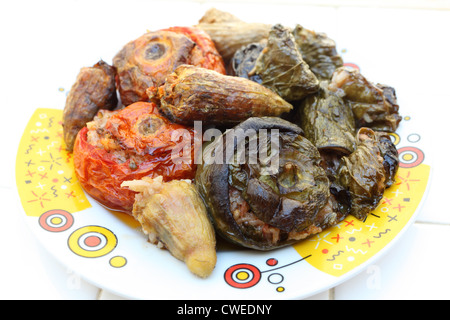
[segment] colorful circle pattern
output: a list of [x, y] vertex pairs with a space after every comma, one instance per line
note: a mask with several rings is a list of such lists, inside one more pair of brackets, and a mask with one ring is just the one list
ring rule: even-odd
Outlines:
[[50, 232], [60, 232], [68, 230], [74, 223], [74, 219], [72, 215], [68, 212], [64, 210], [59, 209], [56, 209], [45, 212], [39, 218], [39, 225], [44, 229]]
[[[285, 290], [284, 286], [279, 285], [284, 281], [284, 276], [280, 273], [271, 273], [274, 271], [304, 260], [304, 258], [301, 259], [283, 266], [270, 269], [262, 271], [257, 267], [253, 265], [245, 263], [236, 264], [228, 268], [224, 274], [225, 282], [231, 286], [235, 288], [242, 289], [250, 288], [258, 284], [261, 279], [261, 275], [264, 273], [269, 273], [267, 280], [270, 284], [278, 285], [275, 290], [278, 292], [284, 292]], [[274, 258], [270, 258], [266, 260], [266, 265], [270, 267], [274, 267], [278, 265], [278, 259]]]
[[399, 159], [400, 161], [399, 166], [403, 168], [410, 168], [415, 167], [422, 163], [424, 159], [424, 153], [419, 149], [415, 147], [404, 147], [398, 149]]
[[83, 257], [90, 258], [95, 258], [103, 256], [111, 252], [117, 245], [117, 239], [113, 232], [103, 227], [99, 226], [85, 226], [74, 231], [70, 236], [68, 240], [68, 245], [71, 250], [76, 254]]
[[259, 269], [251, 264], [247, 264], [243, 263], [244, 264], [237, 264], [232, 266], [227, 269], [224, 276], [226, 283], [233, 287], [242, 289], [247, 288], [253, 287], [255, 285], [260, 281], [261, 277], [261, 273]]

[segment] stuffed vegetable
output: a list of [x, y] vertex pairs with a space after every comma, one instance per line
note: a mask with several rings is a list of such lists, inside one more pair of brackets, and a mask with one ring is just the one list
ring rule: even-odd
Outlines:
[[272, 27], [270, 31], [266, 46], [256, 61], [254, 70], [253, 72], [261, 77], [263, 85], [269, 88], [288, 101], [300, 100], [309, 94], [317, 91], [319, 86], [319, 81], [304, 60], [296, 45], [294, 37], [289, 29], [277, 24]]
[[[300, 100], [308, 95], [317, 91], [319, 87], [319, 81], [304, 60], [296, 44], [290, 29], [278, 24], [271, 28], [267, 41], [248, 45], [236, 52], [231, 62], [233, 74], [255, 80], [275, 92], [287, 101], [293, 101]], [[250, 70], [250, 65], [254, 60], [254, 67]], [[258, 57], [254, 58], [259, 51]]]
[[385, 182], [386, 188], [392, 186], [395, 181], [395, 177], [399, 167], [399, 156], [396, 147], [392, 141], [389, 135], [385, 132], [377, 131], [375, 133], [377, 138], [378, 144], [380, 151], [380, 155], [383, 159], [383, 163], [385, 174]]
[[[335, 211], [335, 204], [330, 196], [329, 181], [320, 163], [321, 159], [318, 151], [303, 135], [302, 128], [279, 118], [264, 117], [248, 119], [232, 129], [225, 132], [222, 138], [216, 140], [206, 147], [203, 153], [204, 163], [198, 167], [195, 180], [199, 191], [207, 206], [211, 218], [217, 231], [228, 240], [246, 247], [262, 250], [268, 250], [287, 245], [321, 231], [323, 227], [332, 225], [338, 221], [339, 214]], [[240, 158], [236, 153], [240, 146], [245, 145], [247, 155], [252, 149], [243, 136], [238, 136], [229, 143], [231, 136], [240, 130], [256, 132], [258, 144], [255, 150], [268, 149], [268, 158], [260, 158], [252, 164], [250, 160], [242, 163], [232, 161], [233, 157]], [[263, 140], [258, 134], [262, 130], [277, 130], [279, 146], [275, 149], [272, 144], [275, 136]], [[275, 170], [267, 170], [268, 163], [275, 158], [279, 159]], [[224, 161], [211, 161], [210, 156], [223, 153]], [[225, 155], [230, 146], [233, 153]], [[222, 146], [220, 141], [227, 141]]]
[[145, 34], [135, 40], [128, 43], [119, 51], [113, 59], [113, 64], [117, 70], [117, 85], [122, 103], [126, 106], [135, 102], [148, 100], [146, 92], [147, 88], [164, 83], [165, 77], [181, 64], [191, 64], [214, 70], [221, 73], [225, 73], [225, 67], [222, 58], [215, 48], [214, 44], [207, 34], [203, 30], [193, 27], [175, 27], [167, 29], [150, 32]]
[[216, 253], [216, 243], [214, 230], [208, 217], [204, 204], [191, 180], [175, 180], [164, 182], [161, 175], [153, 179], [146, 177], [138, 180], [124, 181], [121, 186], [137, 193], [134, 202], [132, 214], [141, 225], [143, 231], [148, 237], [149, 241], [159, 247], [168, 249], [173, 256], [185, 262], [189, 270], [194, 274], [202, 278], [208, 277], [212, 272], [215, 266], [217, 258]]
[[[77, 177], [84, 190], [92, 197], [106, 207], [130, 214], [134, 203], [135, 192], [121, 187], [121, 182], [148, 177], [162, 176], [166, 182], [175, 179], [193, 179], [196, 167], [193, 161], [180, 161], [173, 156], [172, 151], [181, 145], [187, 145], [191, 150], [192, 160], [194, 156], [194, 143], [195, 133], [193, 129], [172, 123], [159, 113], [155, 104], [146, 102], [137, 102], [123, 109], [116, 111], [102, 111], [78, 133], [74, 147], [73, 155], [75, 171]], [[186, 130], [189, 134], [189, 140], [182, 139], [174, 140], [172, 134], [178, 130]]]
[[297, 45], [301, 53], [303, 58], [309, 66], [311, 70], [319, 80], [330, 80], [333, 74], [336, 69], [343, 66], [343, 60], [337, 52], [335, 42], [326, 35], [326, 34], [309, 30], [297, 24], [292, 32], [294, 36]]
[[339, 67], [333, 74], [329, 89], [338, 93], [351, 107], [353, 111], [357, 127], [369, 127], [378, 131], [395, 132], [402, 118], [398, 112], [399, 108], [394, 88], [387, 86], [370, 82], [356, 69], [345, 67]]
[[91, 121], [100, 109], [111, 110], [117, 107], [118, 101], [116, 92], [115, 79], [116, 72], [115, 68], [109, 65], [105, 62], [101, 60], [92, 67], [85, 67], [81, 69], [67, 97], [65, 106], [63, 112], [63, 133], [67, 151], [72, 151], [78, 132], [85, 126], [87, 122]]
[[196, 120], [208, 125], [234, 125], [252, 116], [279, 116], [292, 110], [293, 106], [265, 87], [247, 79], [225, 75], [207, 69], [189, 65], [181, 65], [167, 77], [165, 83], [158, 88], [152, 87], [147, 90], [151, 100], [160, 104], [160, 110], [166, 117], [175, 122], [187, 125], [193, 125]]
[[353, 152], [355, 148], [355, 122], [351, 108], [336, 94], [328, 90], [328, 82], [322, 82], [318, 92], [309, 96], [302, 100], [301, 104], [299, 105], [297, 118], [300, 126], [304, 131], [307, 138], [321, 151], [335, 152], [342, 155], [349, 154]]
[[365, 219], [370, 211], [374, 210], [383, 196], [384, 191], [386, 187], [386, 174], [383, 157], [381, 156], [380, 143], [375, 132], [368, 128], [361, 128], [358, 132], [356, 138], [357, 145], [355, 151], [349, 155], [342, 158], [340, 165], [337, 171], [336, 184], [348, 192], [351, 202], [350, 214], [361, 220]]
[[205, 31], [212, 39], [218, 51], [224, 59], [225, 63], [229, 62], [237, 50], [246, 45], [260, 41], [267, 38], [270, 30], [272, 26], [270, 24], [260, 23], [248, 23], [227, 12], [224, 12], [213, 8], [205, 12], [204, 16], [199, 21], [197, 27]]

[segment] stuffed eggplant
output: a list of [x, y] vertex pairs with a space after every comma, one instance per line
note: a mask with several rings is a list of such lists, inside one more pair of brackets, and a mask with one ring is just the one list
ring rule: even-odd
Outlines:
[[333, 74], [329, 87], [329, 89], [338, 93], [351, 107], [353, 111], [357, 128], [368, 127], [378, 131], [395, 132], [402, 118], [398, 113], [399, 107], [394, 88], [384, 85], [371, 83], [356, 69], [345, 67], [339, 67]]
[[[232, 129], [225, 132], [220, 139], [216, 139], [203, 150], [203, 164], [198, 166], [195, 180], [199, 191], [206, 204], [211, 218], [219, 234], [230, 241], [246, 247], [261, 250], [268, 250], [284, 246], [305, 238], [337, 222], [339, 217], [334, 200], [330, 195], [329, 180], [320, 164], [321, 160], [319, 152], [304, 136], [301, 128], [283, 119], [270, 117], [248, 119]], [[261, 156], [255, 161], [251, 161], [252, 152], [260, 153], [262, 149], [267, 151], [267, 157]], [[247, 157], [247, 161], [237, 161], [242, 158], [239, 149], [244, 146], [242, 153]], [[271, 136], [263, 134], [269, 131], [279, 133]]]

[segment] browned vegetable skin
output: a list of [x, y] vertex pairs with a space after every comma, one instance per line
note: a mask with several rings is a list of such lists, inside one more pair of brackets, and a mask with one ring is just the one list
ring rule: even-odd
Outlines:
[[386, 173], [378, 139], [376, 134], [371, 128], [360, 128], [356, 136], [356, 140], [357, 146], [354, 152], [349, 155], [342, 158], [340, 166], [337, 172], [337, 184], [348, 190], [351, 200], [351, 207], [350, 214], [363, 221], [370, 212], [376, 208], [383, 195], [386, 185]]
[[333, 72], [339, 67], [343, 66], [343, 59], [337, 52], [335, 42], [324, 33], [309, 30], [297, 24], [292, 32], [303, 58], [309, 66], [311, 70], [319, 80], [327, 80], [331, 79]]
[[138, 101], [146, 101], [145, 90], [149, 87], [163, 82], [166, 75], [172, 71], [179, 64], [186, 63], [191, 51], [196, 44], [186, 36], [182, 34], [164, 31], [146, 33], [137, 39], [126, 44], [116, 55], [113, 60], [114, 65], [117, 69], [118, 73], [118, 88], [122, 102], [125, 106]]
[[345, 103], [337, 94], [328, 89], [328, 82], [322, 81], [318, 92], [309, 96], [302, 100], [297, 111], [297, 121], [300, 126], [305, 132], [305, 136], [318, 148], [320, 152], [335, 152], [339, 154], [347, 155], [353, 152], [355, 148], [355, 134], [356, 134], [354, 117], [351, 107]]
[[92, 67], [85, 67], [81, 69], [74, 84], [72, 86], [67, 98], [63, 113], [63, 133], [67, 151], [72, 151], [77, 133], [85, 126], [87, 122], [91, 121], [100, 109], [113, 110], [117, 105], [118, 101], [115, 84], [115, 76], [116, 72], [115, 68], [109, 65], [105, 62], [101, 60]]
[[148, 235], [150, 242], [159, 246], [167, 248], [174, 257], [185, 262], [190, 271], [199, 277], [206, 278], [211, 274], [215, 266], [217, 258], [215, 249], [216, 243], [214, 230], [207, 214], [205, 206], [196, 189], [190, 180], [173, 180], [169, 182], [163, 182], [161, 176], [154, 179], [145, 177], [141, 180], [126, 181], [121, 185], [137, 192], [133, 209], [133, 215], [140, 223], [144, 233]]
[[338, 93], [352, 108], [357, 127], [369, 127], [375, 130], [390, 132], [395, 132], [402, 118], [399, 114], [399, 107], [394, 88], [385, 85], [375, 84], [369, 81], [356, 69], [345, 67], [339, 67], [333, 74], [331, 81], [329, 85], [329, 89]]
[[390, 138], [389, 134], [385, 132], [380, 132], [375, 132], [377, 138], [380, 151], [380, 155], [383, 159], [383, 164], [385, 171], [385, 179], [386, 177], [385, 183], [387, 189], [392, 186], [395, 181], [395, 177], [399, 167], [399, 158], [398, 151], [395, 145]]
[[117, 69], [117, 85], [120, 95], [122, 103], [126, 106], [138, 101], [147, 101], [146, 88], [153, 86], [158, 86], [164, 83], [165, 77], [181, 64], [191, 64], [225, 73], [225, 67], [222, 59], [216, 49], [213, 42], [205, 31], [194, 27], [171, 27], [173, 28], [149, 32], [126, 44], [116, 55], [113, 59], [113, 64]]
[[[242, 246], [259, 250], [270, 250], [288, 245], [322, 231], [325, 227], [336, 224], [343, 217], [338, 211], [334, 199], [330, 197], [329, 182], [324, 171], [320, 166], [320, 156], [318, 151], [304, 136], [301, 128], [285, 120], [274, 117], [249, 118], [224, 134], [221, 139], [217, 139], [205, 148], [203, 154], [204, 163], [197, 168], [195, 182], [199, 191], [207, 206], [208, 212], [219, 234], [228, 240]], [[268, 156], [269, 160], [259, 161], [255, 164], [230, 164], [226, 149], [233, 147], [236, 153], [240, 144], [245, 144], [245, 136], [237, 136], [234, 144], [223, 144], [219, 141], [234, 141], [233, 132], [252, 130], [256, 131], [272, 129], [279, 131], [279, 149]], [[258, 139], [258, 151], [266, 147], [273, 150], [268, 141]], [[268, 164], [278, 158], [275, 162], [276, 170], [268, 172]], [[218, 154], [225, 155], [224, 161], [210, 161]], [[248, 146], [245, 146], [246, 151], [251, 152]]]
[[306, 96], [319, 90], [319, 81], [304, 60], [295, 42], [294, 37], [289, 29], [277, 23], [271, 28], [266, 46], [262, 51], [256, 61], [254, 70], [248, 75], [255, 74], [259, 75], [262, 80], [261, 84], [272, 90], [288, 101], [300, 100]]
[[243, 22], [243, 21], [232, 14], [228, 12], [222, 11], [215, 8], [211, 8], [207, 10], [199, 21], [199, 23], [231, 23], [235, 22], [238, 23]]
[[251, 117], [270, 116], [278, 116], [293, 109], [293, 106], [267, 88], [250, 80], [238, 77], [223, 75], [214, 71], [190, 65], [181, 65], [167, 77], [164, 85], [157, 88], [153, 87], [147, 90], [150, 99], [160, 104], [160, 110], [167, 117], [173, 121], [182, 124], [191, 125], [196, 121], [202, 121], [206, 124], [214, 124], [221, 125], [236, 124]]
[[248, 23], [243, 21], [229, 13], [212, 8], [207, 11], [199, 21], [198, 27], [204, 30], [213, 40], [217, 49], [222, 56], [225, 62], [228, 62], [233, 56], [235, 52], [243, 46], [252, 43], [258, 42], [263, 39], [267, 39], [271, 26], [270, 24], [258, 23]]

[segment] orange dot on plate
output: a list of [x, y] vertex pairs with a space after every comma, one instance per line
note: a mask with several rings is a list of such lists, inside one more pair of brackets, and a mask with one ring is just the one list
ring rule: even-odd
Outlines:
[[84, 242], [87, 246], [92, 247], [94, 247], [100, 244], [101, 240], [99, 237], [95, 236], [90, 236], [86, 238]]

